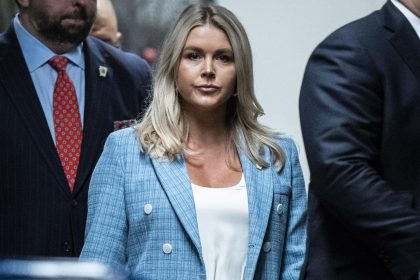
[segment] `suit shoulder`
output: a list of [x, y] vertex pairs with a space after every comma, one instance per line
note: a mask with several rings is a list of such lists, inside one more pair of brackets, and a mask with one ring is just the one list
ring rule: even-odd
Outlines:
[[123, 51], [119, 49], [112, 47], [107, 47], [111, 49], [109, 51], [110, 55], [122, 62], [122, 64], [123, 64], [130, 68], [136, 68], [140, 70], [141, 71], [145, 71], [150, 72], [150, 67], [149, 65], [144, 59], [137, 55], [133, 53]]
[[88, 44], [97, 48], [102, 57], [112, 66], [121, 69], [128, 69], [131, 71], [138, 71], [142, 73], [149, 75], [151, 70], [149, 65], [144, 59], [137, 55], [133, 53], [127, 52], [110, 45], [96, 38], [89, 36], [87, 39]]
[[367, 42], [376, 40], [377, 35], [382, 37], [383, 31], [384, 30], [381, 22], [380, 11], [376, 11], [366, 16], [353, 21], [346, 24], [337, 29], [327, 36], [321, 43], [322, 44], [336, 42], [345, 42], [350, 44], [352, 43]]

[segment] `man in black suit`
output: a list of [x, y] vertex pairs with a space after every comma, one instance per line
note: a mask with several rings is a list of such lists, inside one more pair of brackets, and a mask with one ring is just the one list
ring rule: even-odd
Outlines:
[[[0, 128], [2, 132], [0, 139], [0, 257], [37, 256], [78, 256], [83, 246], [89, 180], [106, 138], [111, 131], [132, 122], [145, 107], [145, 100], [149, 92], [151, 76], [147, 63], [136, 55], [124, 52], [88, 35], [96, 14], [96, 0], [17, 0], [19, 12], [8, 31], [0, 36]], [[71, 81], [66, 80], [77, 100], [76, 121], [81, 127], [79, 161], [70, 161], [76, 165], [77, 173], [73, 185], [68, 176], [64, 152], [57, 153], [58, 141], [56, 124], [61, 124], [55, 117], [55, 83], [60, 75], [67, 75]], [[65, 74], [59, 73], [48, 60], [57, 55], [68, 61]]]
[[309, 210], [308, 247], [306, 265], [304, 269], [304, 279], [317, 280], [341, 279], [358, 280], [416, 279], [420, 266], [420, 38], [420, 0], [386, 1], [382, 9], [339, 29], [326, 38], [315, 50], [309, 60], [301, 87], [300, 106], [301, 126], [311, 174], [309, 189]]

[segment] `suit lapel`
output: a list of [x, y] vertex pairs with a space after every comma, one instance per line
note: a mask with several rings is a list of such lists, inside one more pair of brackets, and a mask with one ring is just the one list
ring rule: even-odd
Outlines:
[[173, 162], [165, 162], [155, 159], [152, 160], [157, 175], [161, 183], [163, 188], [167, 195], [172, 206], [182, 225], [196, 247], [198, 252], [201, 254], [201, 245], [200, 241], [194, 200], [190, 181], [184, 161], [179, 158]]
[[418, 36], [411, 25], [402, 13], [389, 1], [388, 1], [382, 10], [382, 14], [383, 18], [384, 26], [386, 30], [390, 30], [388, 38], [391, 44], [399, 54], [403, 60], [409, 67], [418, 79], [420, 80], [420, 40]]
[[[84, 43], [85, 71], [85, 105], [82, 148], [76, 181], [73, 193], [75, 195], [80, 191], [88, 178], [91, 170], [93, 169], [95, 162], [101, 151], [102, 144], [101, 139], [106, 139], [106, 136], [111, 130], [105, 116], [108, 115], [107, 110], [109, 101], [107, 88], [112, 88], [106, 84], [112, 82], [112, 69], [106, 64], [105, 60], [89, 37]], [[100, 75], [99, 70], [100, 66], [106, 67], [108, 71], [105, 77]]]
[[255, 271], [259, 255], [261, 250], [268, 224], [273, 200], [273, 174], [270, 168], [262, 169], [257, 168], [254, 163], [249, 160], [243, 153], [240, 157], [248, 193], [249, 216], [248, 247], [248, 255], [246, 269], [246, 279], [252, 279]]
[[0, 81], [11, 100], [22, 120], [22, 124], [29, 132], [33, 140], [38, 148], [44, 159], [50, 167], [50, 171], [57, 180], [61, 190], [68, 196], [70, 196], [70, 190], [55, 147], [45, 116], [40, 103], [32, 80], [15, 34], [11, 27], [5, 36], [8, 41], [10, 48], [0, 54]]

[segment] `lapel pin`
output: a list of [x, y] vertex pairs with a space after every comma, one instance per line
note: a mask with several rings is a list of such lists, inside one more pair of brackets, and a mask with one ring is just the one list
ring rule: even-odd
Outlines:
[[106, 77], [108, 69], [108, 68], [104, 66], [99, 66], [99, 76], [102, 77]]

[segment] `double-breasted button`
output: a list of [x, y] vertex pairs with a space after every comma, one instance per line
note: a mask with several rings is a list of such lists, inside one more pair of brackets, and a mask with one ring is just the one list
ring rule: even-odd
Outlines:
[[276, 208], [277, 214], [281, 215], [283, 212], [283, 204], [281, 203], [279, 203]]
[[163, 244], [162, 249], [165, 254], [170, 254], [172, 251], [172, 245], [168, 243], [164, 243], [166, 244]]
[[271, 243], [267, 241], [267, 243], [266, 241], [263, 245], [263, 251], [267, 253], [268, 252], [271, 250]]
[[147, 216], [148, 215], [152, 212], [153, 208], [151, 204], [147, 203], [149, 204], [145, 204], [144, 207], [144, 212]]

